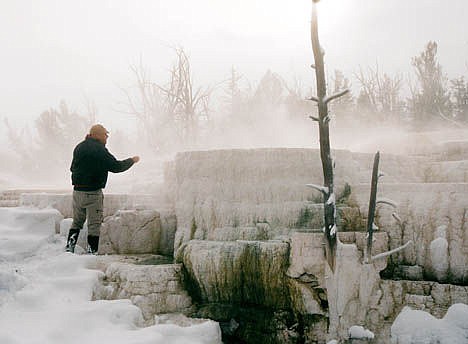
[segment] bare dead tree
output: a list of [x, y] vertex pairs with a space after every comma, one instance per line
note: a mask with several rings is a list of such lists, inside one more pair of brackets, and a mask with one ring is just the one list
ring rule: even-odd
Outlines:
[[402, 86], [402, 77], [400, 73], [392, 77], [385, 73], [383, 74], [380, 73], [378, 64], [377, 63], [375, 69], [369, 67], [366, 73], [361, 67], [358, 74], [357, 72], [355, 76], [361, 86], [361, 94], [366, 97], [371, 107], [371, 111], [374, 113], [379, 114], [382, 119], [395, 118], [402, 106], [402, 101], [400, 98], [400, 93]]
[[323, 58], [324, 52], [320, 44], [318, 32], [318, 24], [316, 3], [320, 0], [312, 0], [311, 40], [315, 64], [313, 67], [315, 70], [317, 90], [317, 96], [313, 96], [309, 99], [317, 102], [319, 118], [310, 116], [311, 119], [318, 122], [319, 126], [320, 151], [324, 180], [324, 186], [322, 187], [309, 184], [307, 185], [321, 191], [323, 195], [326, 247], [326, 259], [332, 271], [335, 270], [337, 238], [336, 213], [336, 207], [334, 189], [334, 174], [333, 169], [334, 165], [330, 150], [329, 129], [329, 123], [330, 119], [328, 111], [328, 103], [344, 95], [350, 91], [347, 89], [329, 96], [326, 93], [327, 91]]
[[199, 122], [201, 118], [208, 119], [209, 100], [213, 89], [210, 87], [205, 88], [199, 87], [195, 90], [194, 85], [190, 62], [188, 56], [182, 48], [175, 48], [175, 52], [177, 57], [177, 61], [170, 71], [171, 75], [168, 85], [164, 87], [158, 86], [160, 90], [166, 97], [175, 116], [176, 121], [180, 126], [183, 136], [185, 142], [196, 140], [199, 133]]
[[137, 95], [133, 97], [129, 90], [121, 88], [127, 99], [127, 103], [125, 105], [129, 108], [126, 112], [135, 116], [140, 120], [145, 121], [155, 113], [159, 108], [160, 103], [159, 90], [151, 80], [149, 71], [143, 64], [141, 56], [140, 59], [139, 64], [133, 64], [129, 66], [129, 68], [133, 74], [136, 80]]
[[377, 88], [374, 73], [372, 70], [366, 74], [360, 66], [359, 73], [355, 73], [355, 77], [361, 85], [361, 92], [367, 99], [373, 109], [377, 109], [377, 96], [376, 98]]
[[376, 199], [377, 192], [378, 180], [379, 176], [378, 173], [378, 169], [380, 157], [380, 153], [378, 151], [375, 155], [374, 160], [372, 176], [370, 197], [368, 214], [367, 225], [367, 241], [366, 256], [365, 261], [369, 261], [367, 260], [370, 259], [371, 255], [373, 239], [374, 221], [376, 205], [377, 197]]
[[169, 100], [164, 98], [158, 86], [152, 81], [148, 68], [144, 66], [141, 57], [139, 63], [130, 65], [130, 70], [134, 76], [136, 81], [135, 86], [129, 89], [121, 88], [126, 100], [123, 104], [125, 110], [120, 111], [136, 117], [144, 141], [155, 151], [165, 151], [169, 142], [176, 134], [173, 122], [173, 114], [171, 105]]
[[150, 146], [157, 151], [170, 151], [174, 145], [174, 142], [184, 145], [193, 144], [198, 138], [200, 134], [200, 123], [206, 123], [209, 118], [210, 109], [209, 104], [210, 98], [213, 88], [209, 87], [205, 88], [200, 87], [195, 90], [189, 58], [182, 48], [174, 48], [176, 55], [176, 61], [169, 71], [169, 81], [165, 84], [154, 82], [151, 78], [148, 69], [144, 67], [141, 58], [139, 65], [131, 65], [130, 69], [136, 78], [136, 96], [134, 90], [122, 89], [126, 99], [125, 106], [128, 110], [124, 112], [134, 115], [139, 121]]
[[[397, 207], [396, 203], [388, 199], [378, 199], [377, 196], [378, 182], [380, 178], [384, 176], [384, 174], [379, 172], [380, 153], [379, 151], [374, 155], [374, 160], [372, 173], [371, 186], [369, 205], [367, 225], [367, 241], [364, 262], [368, 264], [377, 259], [383, 258], [400, 251], [404, 249], [412, 243], [411, 240], [401, 246], [389, 251], [373, 256], [372, 257], [373, 235], [374, 230], [378, 229], [374, 222], [376, 208], [378, 204], [386, 204], [396, 209]], [[393, 212], [392, 216], [401, 224], [401, 220], [397, 214]]]

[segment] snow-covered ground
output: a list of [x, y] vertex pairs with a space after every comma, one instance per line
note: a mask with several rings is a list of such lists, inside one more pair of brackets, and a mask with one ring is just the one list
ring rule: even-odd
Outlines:
[[66, 239], [55, 233], [62, 216], [54, 209], [39, 210], [23, 208], [0, 208], [0, 344], [9, 344], [100, 343], [124, 344], [189, 343], [221, 343], [221, 336], [219, 325], [215, 322], [210, 321], [186, 327], [181, 327], [174, 324], [162, 324], [141, 328], [142, 318], [141, 311], [128, 300], [101, 301], [91, 301], [93, 286], [97, 281], [101, 272], [86, 268], [93, 265], [94, 256], [72, 254], [63, 252]]

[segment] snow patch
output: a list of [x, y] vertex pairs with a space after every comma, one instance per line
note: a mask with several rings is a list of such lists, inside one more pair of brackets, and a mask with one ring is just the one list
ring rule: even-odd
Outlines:
[[429, 343], [448, 344], [466, 344], [468, 336], [468, 305], [464, 304], [454, 304], [448, 310], [444, 318], [438, 319], [426, 312], [405, 307], [395, 320], [391, 328], [391, 338], [393, 344]]
[[351, 339], [372, 339], [374, 338], [374, 334], [371, 330], [366, 329], [362, 326], [355, 325], [350, 327], [348, 331], [349, 337]]

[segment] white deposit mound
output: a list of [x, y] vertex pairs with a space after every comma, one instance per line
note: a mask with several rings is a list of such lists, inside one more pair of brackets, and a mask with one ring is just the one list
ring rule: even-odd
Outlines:
[[209, 344], [221, 343], [221, 334], [219, 326], [216, 322], [208, 321], [183, 327], [175, 324], [162, 324], [142, 328], [142, 312], [128, 300], [98, 301], [91, 301], [93, 289], [101, 271], [87, 269], [97, 257], [85, 255], [81, 256], [64, 252], [65, 238], [56, 234], [56, 224], [60, 221], [58, 212], [52, 209], [40, 210], [21, 208], [12, 209], [0, 208], [0, 344], [48, 344], [61, 343], [73, 344], [94, 343], [133, 344], [178, 343]]
[[448, 310], [444, 318], [438, 319], [426, 312], [405, 307], [395, 320], [391, 328], [392, 344], [411, 344], [415, 343], [434, 344], [464, 344], [468, 343], [468, 305], [464, 304], [454, 304]]

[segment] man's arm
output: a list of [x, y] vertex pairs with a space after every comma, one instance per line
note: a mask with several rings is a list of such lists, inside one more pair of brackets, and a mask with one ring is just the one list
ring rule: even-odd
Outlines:
[[139, 157], [137, 156], [123, 160], [117, 160], [106, 148], [105, 151], [105, 155], [104, 159], [105, 161], [105, 165], [108, 171], [115, 173], [118, 173], [123, 172], [127, 170], [135, 163], [139, 161]]

